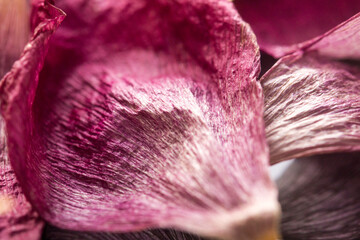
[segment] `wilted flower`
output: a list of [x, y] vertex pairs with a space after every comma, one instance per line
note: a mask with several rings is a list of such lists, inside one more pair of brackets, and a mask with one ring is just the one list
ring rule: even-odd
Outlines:
[[[276, 44], [277, 35], [263, 27], [263, 14], [252, 18], [253, 5], [235, 1], [240, 16], [232, 2], [221, 0], [144, 0], [128, 1], [62, 0], [55, 6], [44, 0], [33, 1], [31, 19], [26, 18], [21, 26], [26, 32], [28, 20], [33, 33], [21, 56], [0, 82], [1, 104], [1, 171], [3, 175], [0, 199], [0, 236], [5, 239], [38, 239], [43, 224], [38, 215], [47, 222], [60, 228], [79, 231], [102, 231], [93, 234], [64, 231], [50, 227], [46, 236], [55, 239], [89, 238], [104, 239], [115, 237], [105, 232], [130, 232], [154, 228], [172, 228], [208, 237], [227, 239], [276, 240], [280, 213], [276, 190], [268, 175], [269, 163], [317, 154], [360, 150], [359, 63], [339, 61], [345, 59], [357, 60], [360, 55], [357, 45], [360, 27], [358, 15], [320, 36], [312, 30], [303, 43], [293, 41], [296, 37], [284, 34], [284, 41]], [[306, 179], [315, 171], [330, 177], [336, 167], [349, 165], [335, 160], [344, 155], [333, 155], [298, 161], [281, 180], [280, 202], [287, 208], [306, 210], [312, 201], [299, 198], [297, 206], [292, 206], [284, 186], [291, 181], [294, 193], [310, 182], [296, 175], [297, 168], [304, 169]], [[117, 239], [192, 239], [191, 235], [170, 230], [147, 230], [140, 233], [117, 234]], [[259, 80], [260, 54], [255, 35], [240, 14], [253, 26], [262, 48], [277, 57], [284, 56]], [[7, 63], [0, 66], [5, 72], [23, 44], [20, 40], [14, 47], [5, 47], [1, 56]], [[291, 214], [284, 212], [284, 237], [310, 237], [294, 230]], [[330, 182], [323, 180], [308, 191], [310, 196]], [[324, 170], [317, 164], [324, 162], [323, 158], [334, 164]], [[9, 42], [19, 34], [2, 34], [1, 38]], [[355, 211], [338, 219], [354, 219]], [[311, 214], [307, 213], [313, 225], [319, 220]], [[351, 229], [346, 236], [352, 238], [357, 231]], [[354, 9], [344, 8], [347, 14], [353, 14]], [[264, 110], [262, 88], [266, 96]], [[347, 19], [340, 16], [335, 22]], [[348, 158], [357, 158], [355, 153]]]

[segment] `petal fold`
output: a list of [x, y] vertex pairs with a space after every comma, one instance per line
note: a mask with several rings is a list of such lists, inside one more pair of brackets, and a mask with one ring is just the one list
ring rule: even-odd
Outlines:
[[339, 25], [320, 37], [312, 44], [308, 47], [307, 51], [317, 51], [320, 55], [335, 59], [360, 60], [360, 48], [359, 44], [360, 40], [360, 12], [348, 20]]
[[[243, 22], [229, 1], [206, 0], [148, 1], [77, 1], [59, 1], [59, 6], [69, 15], [49, 43], [49, 38], [63, 18], [62, 13], [45, 3], [39, 11], [47, 10], [40, 20], [31, 43], [16, 66], [6, 77], [1, 87], [3, 106], [2, 111], [7, 125], [10, 159], [26, 194], [41, 216], [52, 224], [66, 229], [96, 231], [131, 231], [157, 227], [176, 228], [202, 235], [233, 239], [243, 238], [256, 239], [275, 239], [279, 210], [276, 191], [268, 175], [268, 150], [266, 145], [263, 118], [262, 90], [257, 78], [259, 71], [259, 50], [254, 36], [247, 24]], [[47, 45], [49, 52], [44, 61]]]
[[342, 154], [325, 155], [296, 160], [279, 180], [278, 184], [279, 188], [279, 197], [283, 212], [282, 223], [282, 232], [284, 239], [300, 240], [301, 239], [310, 239], [314, 240], [327, 239], [339, 240], [345, 239], [354, 240], [360, 238], [359, 224], [360, 208], [360, 153], [350, 153]]
[[26, 199], [18, 182], [7, 155], [7, 147], [5, 133], [5, 125], [3, 119], [0, 117], [0, 239], [5, 240], [36, 240], [40, 239], [43, 226], [43, 222]]

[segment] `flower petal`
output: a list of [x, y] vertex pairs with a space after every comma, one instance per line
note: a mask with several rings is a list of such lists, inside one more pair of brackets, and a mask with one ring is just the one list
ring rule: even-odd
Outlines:
[[29, 5], [27, 0], [0, 0], [0, 80], [8, 70], [9, 71], [12, 65], [19, 57], [29, 39], [29, 31], [30, 27], [29, 18]]
[[333, 61], [313, 54], [295, 55], [282, 58], [273, 68], [262, 77], [265, 99], [265, 120], [267, 137], [270, 148], [270, 154], [271, 162], [274, 163], [289, 159], [323, 153], [360, 150], [360, 68], [358, 64], [352, 65], [345, 63]]
[[44, 232], [43, 236], [43, 240], [207, 240], [203, 238], [183, 232], [178, 231], [171, 229], [161, 229], [147, 230], [139, 232], [123, 233], [96, 232], [78, 232], [69, 230], [65, 230], [57, 228], [53, 226], [47, 225]]
[[36, 212], [32, 208], [30, 204], [26, 199], [16, 178], [7, 156], [7, 148], [5, 136], [5, 128], [3, 119], [0, 117], [0, 239], [5, 240], [35, 240], [40, 239], [43, 223]]
[[359, 225], [360, 207], [360, 153], [349, 153], [347, 154], [338, 154], [319, 156], [303, 159], [296, 160], [279, 180], [279, 197], [282, 207], [283, 212], [282, 223], [282, 231], [284, 239], [291, 239], [295, 240], [306, 239], [318, 240], [323, 239], [341, 240], [346, 239], [360, 239]]
[[360, 13], [359, 13], [330, 31], [325, 34], [318, 39], [313, 45], [311, 45], [307, 51], [315, 50], [321, 55], [336, 59], [345, 59], [360, 60]]
[[317, 37], [356, 14], [360, 11], [360, 1], [356, 0], [333, 0], [330, 5], [327, 0], [307, 0], [299, 1], [277, 0], [273, 1], [253, 0], [235, 0], [234, 2], [241, 16], [250, 24], [256, 35], [261, 49], [276, 57], [280, 57], [293, 52], [300, 48], [305, 46], [312, 42], [316, 41]]
[[38, 78], [37, 74], [42, 64], [45, 48], [48, 38], [62, 17], [56, 17], [37, 28], [32, 44], [24, 54], [21, 63], [29, 61], [29, 53], [33, 53], [30, 66], [24, 68], [20, 64], [8, 74], [3, 87], [3, 113], [7, 124], [10, 158], [25, 190], [27, 195], [43, 218], [59, 227], [78, 230], [105, 231], [130, 231], [153, 227], [172, 227], [204, 235], [232, 239], [245, 238], [274, 239], [279, 211], [275, 190], [268, 175], [268, 155], [262, 116], [262, 89], [256, 78], [259, 72], [259, 53], [254, 34], [240, 18], [229, 1], [205, 0], [149, 1], [60, 1], [68, 16], [52, 40], [43, 70]]

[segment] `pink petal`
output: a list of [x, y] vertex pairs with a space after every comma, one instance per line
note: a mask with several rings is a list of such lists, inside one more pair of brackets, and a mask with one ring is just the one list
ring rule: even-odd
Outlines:
[[235, 239], [242, 236], [274, 239], [279, 209], [276, 198], [276, 191], [268, 176], [268, 155], [262, 116], [262, 90], [256, 79], [259, 72], [259, 51], [253, 34], [228, 1], [206, 0], [148, 1], [78, 1], [60, 1], [68, 16], [61, 29], [53, 36], [43, 70], [39, 75], [49, 37], [63, 17], [47, 4], [47, 13], [39, 16], [51, 16], [40, 21], [31, 43], [16, 66], [7, 76], [2, 87], [3, 114], [7, 125], [10, 158], [27, 195], [42, 217], [56, 226], [75, 230], [108, 231], [130, 231], [153, 227], [172, 227], [204, 235]]
[[[292, 56], [284, 57], [271, 69], [263, 77], [262, 81], [265, 93], [265, 117], [267, 136], [270, 147], [271, 162], [275, 163], [283, 160], [316, 154], [346, 151], [356, 151], [360, 149], [360, 100], [358, 95], [360, 88], [360, 67], [357, 61], [359, 53], [356, 43], [360, 41], [359, 26], [359, 14], [319, 37], [317, 41], [307, 46], [305, 54], [297, 53]], [[352, 59], [352, 61], [338, 61], [342, 59]]]
[[26, 199], [16, 178], [7, 156], [7, 147], [6, 143], [3, 119], [0, 118], [0, 240], [35, 240], [40, 239], [43, 223], [36, 212], [32, 208], [30, 204]]
[[324, 153], [360, 150], [360, 70], [359, 66], [334, 61], [312, 54], [301, 56], [294, 55], [282, 58], [276, 65], [263, 76], [262, 81], [265, 96], [265, 120], [267, 137], [270, 148], [270, 156], [272, 164], [283, 160]]
[[318, 36], [323, 34], [354, 15], [360, 11], [360, 1], [356, 0], [334, 0], [330, 2], [325, 0], [307, 0], [299, 1], [277, 0], [270, 1], [258, 0], [235, 0], [234, 2], [241, 16], [250, 24], [256, 35], [261, 49], [276, 57], [280, 57], [293, 52], [307, 45], [311, 42], [316, 41]]
[[360, 157], [359, 153], [352, 153], [350, 154], [339, 154], [320, 156], [296, 160], [279, 180], [279, 197], [282, 207], [283, 212], [282, 223], [282, 231], [284, 239], [308, 239], [317, 240], [330, 239], [334, 240], [353, 239], [360, 239], [359, 223], [360, 209]]
[[320, 36], [316, 43], [315, 43], [309, 47], [308, 51], [315, 50], [320, 54], [331, 58], [342, 59], [347, 59], [360, 60], [360, 13], [354, 16], [350, 19], [341, 24], [328, 32], [322, 36]]
[[[43, 225], [42, 221], [26, 199], [16, 178], [14, 171], [9, 162], [5, 130], [4, 119], [0, 116], [0, 240], [33, 240], [40, 239]], [[19, 58], [20, 54], [28, 40], [29, 32], [29, 8], [27, 0], [14, 0], [12, 1], [0, 1], [0, 79], [11, 67], [15, 60]]]

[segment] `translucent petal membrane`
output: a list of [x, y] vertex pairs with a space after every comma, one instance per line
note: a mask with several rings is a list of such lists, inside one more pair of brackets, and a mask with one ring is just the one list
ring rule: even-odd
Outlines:
[[323, 153], [360, 150], [360, 67], [359, 62], [338, 62], [313, 54], [295, 55], [282, 58], [273, 68], [263, 76], [262, 81], [265, 96], [265, 116], [266, 130], [270, 151], [271, 162], [275, 163], [283, 160]]
[[360, 153], [348, 153], [314, 157], [296, 160], [278, 182], [280, 195], [280, 202], [282, 206], [283, 215], [282, 220], [282, 231], [284, 239], [300, 240], [301, 239], [311, 239], [315, 240], [330, 239], [336, 240], [349, 239], [354, 240], [360, 238], [359, 224], [360, 208]]
[[7, 147], [5, 133], [5, 125], [3, 119], [0, 117], [0, 239], [5, 240], [35, 240], [40, 239], [43, 223], [36, 212], [32, 208], [30, 204], [26, 199], [16, 178], [7, 156]]
[[42, 240], [141, 240], [203, 240], [210, 240], [186, 233], [170, 229], [162, 229], [148, 230], [139, 232], [123, 233], [97, 232], [80, 232], [60, 229], [53, 226], [47, 225], [45, 228]]
[[299, 1], [277, 0], [273, 1], [255, 0], [235, 0], [234, 2], [241, 16], [250, 24], [256, 35], [261, 49], [276, 57], [280, 57], [306, 46], [311, 42], [317, 41], [320, 36], [329, 30], [356, 14], [360, 11], [360, 1], [356, 0], [349, 0], [345, 1], [341, 0], [328, 1], [324, 0], [307, 0]]
[[6, 72], [10, 69], [12, 65], [19, 57], [29, 39], [29, 31], [30, 27], [29, 18], [29, 4], [27, 0], [0, 0], [0, 80]]
[[7, 123], [10, 158], [27, 195], [42, 217], [54, 225], [67, 229], [99, 231], [130, 231], [153, 227], [172, 227], [205, 235], [225, 238], [276, 239], [277, 218], [279, 213], [276, 192], [268, 175], [268, 152], [264, 134], [262, 89], [256, 78], [259, 72], [259, 50], [250, 28], [242, 21], [230, 2], [214, 0], [141, 1], [60, 1], [60, 6], [68, 15], [59, 31], [53, 36], [43, 70], [38, 77], [49, 35], [63, 17], [52, 13], [48, 6], [48, 13], [39, 16], [54, 16], [41, 20], [33, 39], [16, 68], [8, 75], [2, 88], [3, 112]]

